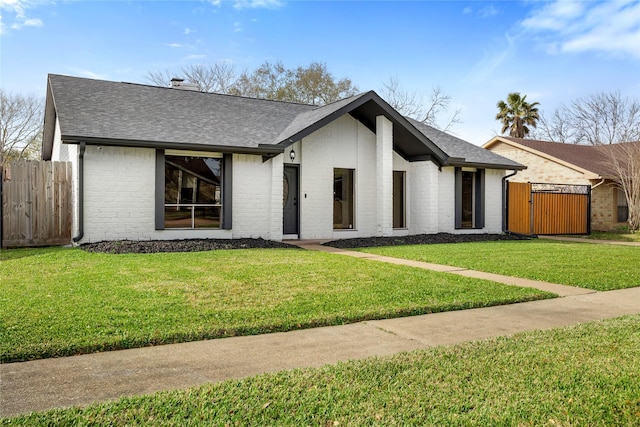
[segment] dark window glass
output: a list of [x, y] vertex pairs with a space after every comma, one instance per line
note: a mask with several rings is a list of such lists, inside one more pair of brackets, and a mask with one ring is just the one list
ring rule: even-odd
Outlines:
[[165, 228], [219, 228], [221, 217], [221, 201], [222, 159], [216, 158], [181, 156], [165, 156]]
[[393, 228], [405, 228], [405, 171], [393, 171]]
[[334, 192], [333, 217], [334, 229], [354, 229], [354, 169], [348, 169], [336, 168], [334, 171], [334, 184], [333, 188]]

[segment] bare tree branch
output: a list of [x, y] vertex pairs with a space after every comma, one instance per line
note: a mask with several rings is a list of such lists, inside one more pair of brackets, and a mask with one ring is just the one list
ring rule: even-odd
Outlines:
[[550, 120], [541, 120], [541, 130], [535, 133], [541, 139], [571, 143], [593, 145], [610, 144], [640, 140], [640, 101], [626, 97], [622, 97], [619, 91], [609, 93], [599, 92], [583, 97], [577, 98], [568, 105], [563, 105], [557, 109]]
[[43, 126], [43, 100], [34, 96], [28, 96], [8, 94], [0, 88], [0, 166], [4, 166], [8, 161], [33, 156], [35, 146], [41, 142], [41, 138]]
[[618, 143], [602, 149], [604, 159], [612, 174], [611, 178], [615, 184], [624, 194], [626, 198], [628, 206], [628, 222], [630, 231], [635, 232], [640, 231], [640, 142], [632, 142], [630, 143]]
[[460, 118], [461, 110], [457, 109], [442, 122], [442, 115], [448, 112], [451, 100], [451, 97], [443, 93], [442, 89], [438, 86], [432, 87], [430, 94], [426, 96], [414, 91], [408, 91], [401, 88], [397, 79], [392, 77], [382, 83], [381, 95], [387, 102], [392, 107], [405, 116], [410, 117], [423, 123], [446, 132], [450, 130], [455, 124], [460, 123]]

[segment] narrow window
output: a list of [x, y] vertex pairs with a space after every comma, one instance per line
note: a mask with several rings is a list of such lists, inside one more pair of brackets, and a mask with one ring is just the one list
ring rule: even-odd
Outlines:
[[628, 203], [624, 192], [620, 189], [616, 189], [617, 195], [617, 222], [623, 223], [628, 221]]
[[222, 207], [222, 158], [165, 155], [165, 167], [164, 228], [185, 228], [189, 229], [198, 228], [220, 228]]
[[334, 171], [334, 178], [333, 193], [334, 197], [333, 208], [333, 219], [334, 229], [354, 229], [354, 169], [335, 168]]
[[405, 171], [393, 171], [393, 228], [405, 228]]
[[455, 173], [455, 228], [460, 229], [477, 229], [484, 228], [484, 170], [480, 169], [473, 171], [464, 171], [460, 168], [456, 168]]

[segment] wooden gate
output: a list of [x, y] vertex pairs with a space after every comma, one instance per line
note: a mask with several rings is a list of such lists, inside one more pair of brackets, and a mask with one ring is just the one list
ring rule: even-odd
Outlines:
[[587, 185], [570, 185], [509, 182], [507, 194], [507, 229], [515, 233], [529, 235], [584, 234], [590, 234], [590, 200], [591, 188]]
[[67, 162], [23, 161], [15, 161], [3, 168], [1, 187], [2, 198], [1, 233], [1, 247], [11, 247], [43, 246], [67, 244], [71, 242], [71, 164]]

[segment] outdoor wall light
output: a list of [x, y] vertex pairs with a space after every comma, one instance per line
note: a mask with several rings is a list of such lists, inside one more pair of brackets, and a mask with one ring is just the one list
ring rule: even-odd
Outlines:
[[289, 156], [290, 156], [291, 161], [294, 161], [295, 157], [296, 154], [294, 150], [292, 149], [290, 152]]

